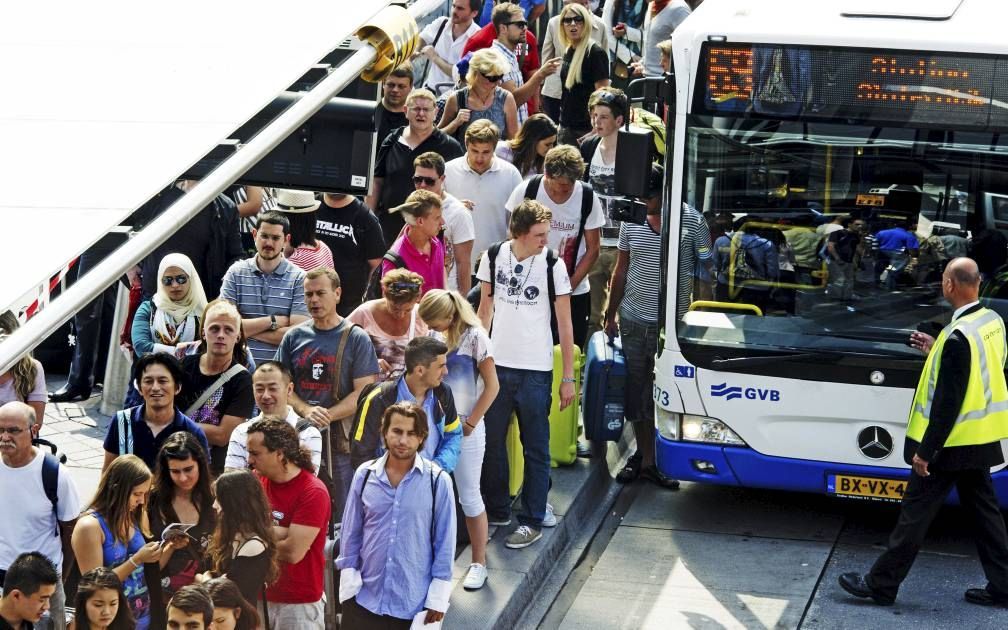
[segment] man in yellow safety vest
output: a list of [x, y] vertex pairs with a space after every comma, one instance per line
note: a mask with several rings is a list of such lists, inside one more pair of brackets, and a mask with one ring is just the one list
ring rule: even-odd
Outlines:
[[957, 488], [960, 501], [975, 520], [979, 558], [988, 581], [987, 587], [967, 589], [964, 599], [973, 604], [1008, 606], [1008, 536], [991, 480], [990, 468], [1004, 462], [1000, 441], [1008, 437], [1008, 386], [1005, 379], [1006, 343], [1005, 324], [997, 313], [980, 305], [978, 296], [980, 276], [976, 263], [968, 258], [956, 258], [947, 265], [942, 278], [943, 295], [955, 310], [950, 324], [935, 338], [917, 331], [911, 335], [911, 345], [928, 353], [909, 413], [904, 456], [913, 469], [904, 494], [899, 519], [886, 548], [867, 575], [846, 572], [839, 577], [840, 586], [850, 594], [886, 605], [894, 603], [900, 584], [909, 572], [930, 525], [953, 487]]

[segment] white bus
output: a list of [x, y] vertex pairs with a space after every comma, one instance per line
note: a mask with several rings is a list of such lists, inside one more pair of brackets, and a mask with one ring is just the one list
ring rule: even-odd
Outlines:
[[[655, 372], [657, 462], [662, 472], [682, 480], [895, 500], [902, 495], [909, 470], [902, 457], [907, 413], [925, 357], [907, 344], [912, 330], [941, 329], [952, 313], [940, 294], [940, 274], [947, 257], [964, 253], [970, 240], [984, 272], [991, 274], [1006, 261], [1006, 241], [997, 228], [1008, 226], [1008, 141], [1008, 42], [1003, 33], [1008, 7], [1002, 0], [948, 0], [908, 1], [708, 0], [674, 32], [672, 61], [675, 75], [674, 133], [670, 133], [664, 221], [665, 252], [662, 332]], [[714, 238], [714, 270], [679, 245], [694, 236], [683, 231], [682, 202], [701, 211]], [[844, 237], [842, 264], [822, 260], [823, 235], [848, 222], [861, 238]], [[1008, 499], [1008, 475], [1000, 466], [993, 477], [1003, 503]]]

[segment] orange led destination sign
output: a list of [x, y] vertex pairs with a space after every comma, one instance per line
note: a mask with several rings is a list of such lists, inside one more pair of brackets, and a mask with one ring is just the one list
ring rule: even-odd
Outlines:
[[827, 118], [957, 127], [1008, 127], [1008, 58], [964, 54], [824, 47], [781, 46], [749, 44], [706, 43], [701, 56], [701, 76], [707, 85], [697, 90], [695, 110], [716, 114]]
[[975, 83], [970, 70], [962, 68], [960, 64], [950, 67], [935, 59], [918, 58], [907, 63], [893, 56], [878, 55], [871, 58], [871, 72], [874, 80], [858, 83], [856, 95], [858, 99], [887, 101], [895, 103], [908, 104], [920, 103], [951, 106], [987, 107], [990, 101], [981, 96], [981, 87], [989, 93], [990, 85], [980, 86]]
[[749, 101], [752, 91], [752, 48], [731, 48], [711, 47], [708, 66], [708, 89], [711, 99], [717, 102], [724, 102], [733, 99]]

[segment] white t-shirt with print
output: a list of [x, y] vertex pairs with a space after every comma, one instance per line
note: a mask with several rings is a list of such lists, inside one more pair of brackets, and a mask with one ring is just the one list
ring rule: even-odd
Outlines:
[[[491, 334], [497, 365], [517, 369], [553, 371], [553, 344], [550, 320], [551, 309], [549, 302], [547, 278], [547, 255], [545, 251], [521, 261], [516, 261], [511, 253], [511, 242], [502, 243], [495, 261], [494, 294], [494, 313]], [[571, 294], [570, 280], [562, 261], [557, 261], [553, 268], [554, 287], [557, 296]], [[488, 255], [483, 253], [476, 277], [483, 282], [491, 282]]]
[[[471, 416], [472, 410], [484, 390], [485, 385], [478, 365], [488, 358], [492, 359], [494, 355], [490, 338], [481, 326], [470, 326], [463, 332], [456, 349], [448, 353], [446, 364], [448, 373], [443, 382], [450, 388], [459, 418], [466, 420]], [[446, 341], [445, 335], [439, 332], [433, 331], [429, 334], [442, 341]]]
[[[444, 223], [445, 265], [448, 276], [448, 289], [458, 291], [458, 266], [455, 259], [454, 250], [455, 244], [471, 242], [475, 239], [475, 231], [474, 222], [470, 211], [455, 197], [445, 192], [442, 201], [442, 210]], [[462, 261], [465, 268], [464, 273], [468, 273], [468, 261]]]
[[[36, 447], [36, 456], [29, 464], [18, 468], [10, 468], [0, 461], [0, 495], [9, 512], [7, 517], [0, 519], [0, 568], [7, 569], [18, 555], [26, 551], [39, 551], [59, 568], [63, 559], [61, 537], [55, 535], [56, 521], [54, 517], [52, 504], [45, 494], [42, 478], [43, 451]], [[76, 487], [67, 468], [60, 464], [57, 485], [57, 519], [66, 523], [79, 517], [81, 507]]]
[[592, 157], [589, 167], [589, 180], [597, 197], [600, 201], [606, 222], [601, 231], [601, 247], [616, 247], [618, 243], [620, 224], [612, 219], [612, 203], [620, 197], [615, 194], [615, 160], [609, 164], [605, 163], [600, 142]]
[[[581, 219], [581, 207], [584, 188], [582, 182], [577, 181], [572, 193], [566, 202], [559, 204], [553, 201], [546, 192], [545, 180], [540, 184], [536, 199], [552, 211], [551, 227], [548, 236], [548, 246], [556, 251], [562, 263], [568, 250], [574, 247]], [[585, 225], [585, 230], [598, 229], [605, 225], [605, 218], [597, 195], [593, 194], [592, 208]], [[523, 202], [528, 184], [527, 180], [515, 188], [505, 207], [509, 214]], [[587, 274], [571, 294], [580, 295], [590, 292]], [[575, 259], [575, 266], [584, 257], [586, 250], [586, 243], [583, 237]]]

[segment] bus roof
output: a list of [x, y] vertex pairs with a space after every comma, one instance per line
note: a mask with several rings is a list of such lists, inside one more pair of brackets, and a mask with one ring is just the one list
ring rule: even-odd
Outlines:
[[1004, 26], [1008, 19], [1008, 2], [1000, 0], [779, 0], [756, 2], [749, 0], [707, 0], [675, 31], [674, 40], [696, 48], [710, 36], [724, 35], [729, 42], [765, 43], [947, 51], [998, 54], [1008, 53], [1008, 42], [1004, 34]]

